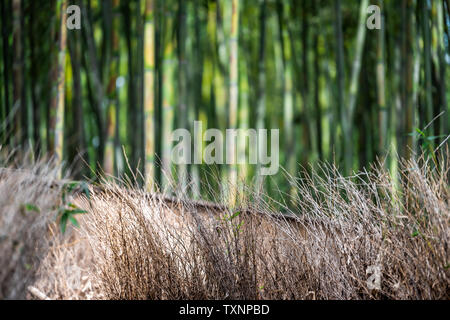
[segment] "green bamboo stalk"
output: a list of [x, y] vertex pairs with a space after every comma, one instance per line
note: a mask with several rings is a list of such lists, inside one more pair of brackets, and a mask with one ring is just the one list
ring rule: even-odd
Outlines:
[[164, 32], [164, 39], [163, 68], [163, 79], [162, 88], [163, 92], [162, 111], [163, 126], [162, 131], [162, 157], [161, 161], [163, 173], [162, 176], [162, 186], [165, 191], [170, 190], [170, 184], [172, 177], [171, 155], [172, 143], [170, 142], [174, 124], [174, 110], [176, 102], [175, 89], [175, 79], [177, 62], [175, 52], [175, 44], [173, 34], [174, 23], [173, 10], [176, 5], [174, 1], [165, 1], [164, 6], [164, 15], [165, 19]]
[[21, 143], [25, 128], [21, 128], [21, 115], [24, 101], [22, 101], [23, 79], [23, 58], [21, 17], [22, 5], [22, 0], [13, 0], [12, 4], [13, 28], [13, 104], [14, 119], [13, 124], [13, 145], [17, 147]]
[[[431, 65], [432, 61], [431, 52], [431, 36], [430, 29], [429, 8], [426, 0], [421, 2], [422, 6], [421, 8], [422, 16], [422, 29], [424, 41], [424, 55], [425, 77], [425, 122], [426, 124], [430, 123], [433, 118], [433, 107], [432, 84], [432, 69]], [[429, 132], [433, 132], [434, 125], [432, 124], [428, 127]]]
[[37, 45], [38, 38], [38, 34], [33, 31], [39, 26], [37, 14], [39, 5], [35, 0], [30, 4], [31, 6], [30, 19], [28, 25], [28, 33], [30, 53], [30, 59], [31, 63], [30, 70], [30, 85], [32, 109], [32, 124], [33, 132], [32, 134], [34, 146], [34, 150], [39, 156], [41, 149], [40, 122], [41, 104], [39, 100], [41, 96], [40, 87], [38, 86], [40, 70], [40, 65], [38, 62], [37, 64], [39, 48]]
[[[266, 51], [265, 47], [266, 35], [266, 17], [267, 5], [266, 0], [260, 0], [259, 33], [259, 41], [258, 84], [257, 110], [256, 115], [256, 129], [259, 130], [264, 128], [265, 115], [266, 111], [266, 72], [265, 63]], [[261, 169], [261, 164], [258, 163], [257, 167], [256, 178], [257, 176], [255, 188], [258, 193], [261, 189], [263, 184], [263, 178], [260, 171]], [[260, 139], [258, 141], [258, 152], [261, 153], [264, 147], [261, 143], [266, 143]], [[259, 159], [262, 159], [262, 155], [260, 153]], [[247, 115], [248, 118], [248, 111], [246, 111]]]
[[145, 132], [144, 134], [145, 126], [145, 116], [141, 116], [145, 113], [144, 98], [144, 81], [145, 83], [144, 75], [145, 71], [144, 50], [145, 21], [144, 20], [145, 7], [146, 5], [145, 0], [137, 0], [133, 13], [135, 22], [134, 35], [132, 42], [135, 42], [136, 52], [138, 52], [134, 61], [135, 68], [134, 73], [135, 77], [136, 99], [136, 110], [139, 115], [135, 120], [136, 126], [134, 135], [136, 140], [136, 149], [134, 153], [133, 158], [139, 162], [136, 165], [138, 170], [143, 170], [145, 173]]
[[[238, 155], [237, 153], [239, 168], [238, 175], [239, 194], [243, 195], [243, 191], [244, 184], [247, 178], [249, 173], [249, 169], [247, 165], [247, 158], [246, 160], [247, 148], [246, 137], [244, 133], [249, 127], [249, 92], [248, 73], [246, 61], [242, 54], [240, 55], [239, 64], [239, 110], [238, 115], [239, 127], [240, 131], [239, 132], [237, 145], [238, 147]], [[252, 148], [256, 146], [251, 146]]]
[[[140, 127], [139, 119], [142, 118], [137, 101], [136, 68], [136, 50], [135, 45], [136, 31], [136, 21], [134, 13], [134, 7], [135, 3], [128, 2], [123, 4], [124, 34], [127, 51], [127, 73], [128, 71], [127, 100], [128, 105], [127, 122], [128, 139], [130, 150], [130, 161], [131, 170], [135, 170], [138, 166], [141, 153], [144, 158], [144, 181], [146, 184], [146, 173], [147, 171], [145, 167], [146, 162], [145, 149], [145, 141], [142, 150], [140, 144], [140, 130], [136, 130]], [[144, 124], [142, 135], [144, 141], [145, 139], [146, 131]], [[144, 35], [142, 40], [145, 42], [151, 41]], [[144, 104], [144, 109], [142, 113], [145, 123], [145, 101]], [[145, 59], [145, 47], [142, 53], [143, 59]], [[144, 86], [144, 96], [147, 89]], [[145, 3], [145, 8], [147, 7], [147, 0]], [[144, 10], [144, 14], [146, 17], [145, 9]], [[145, 34], [145, 25], [144, 27], [144, 32]], [[145, 64], [144, 66], [144, 73], [145, 71]]]
[[[214, 108], [198, 108], [198, 120], [202, 122], [203, 128], [207, 128], [212, 127], [222, 129], [221, 118], [218, 113], [220, 108], [217, 104], [225, 100], [218, 96], [218, 92], [225, 92], [223, 86], [218, 87], [215, 80], [218, 78], [222, 79], [222, 71], [219, 67], [218, 58], [216, 52], [217, 42], [217, 10], [215, 2], [209, 2], [207, 10], [206, 37], [205, 45], [206, 53], [205, 58], [203, 61], [203, 68], [201, 94], [202, 101]], [[216, 178], [206, 182], [222, 192], [221, 177], [218, 171], [219, 166], [205, 166], [205, 173], [216, 176]], [[197, 155], [198, 159], [202, 159], [203, 150], [205, 146], [205, 142], [198, 146], [193, 146], [198, 149], [194, 156]], [[203, 132], [199, 132], [197, 137], [201, 142]], [[204, 190], [209, 194], [209, 190]]]
[[[228, 120], [230, 129], [235, 129], [238, 125], [238, 114], [237, 116], [238, 108], [238, 75], [239, 77], [238, 68], [238, 46], [239, 24], [239, 0], [231, 0], [232, 11], [231, 12], [231, 23], [230, 42], [229, 71], [229, 111], [229, 116]], [[236, 200], [237, 176], [237, 165], [231, 164], [229, 168], [229, 177], [228, 181], [230, 190], [229, 191], [229, 200], [231, 205], [234, 205]], [[227, 159], [232, 159], [235, 163], [236, 156], [236, 152], [235, 148], [228, 148], [228, 145], [226, 150]]]
[[401, 156], [408, 159], [412, 156], [414, 149], [413, 136], [410, 134], [413, 132], [414, 118], [414, 107], [412, 103], [413, 93], [413, 53], [412, 16], [412, 0], [403, 0], [402, 7], [402, 18], [404, 33], [403, 31], [402, 45], [403, 69], [402, 74], [403, 78], [402, 85], [402, 108], [404, 111], [404, 132], [402, 134], [403, 139]]
[[51, 149], [57, 161], [61, 163], [63, 154], [64, 132], [64, 112], [65, 90], [65, 77], [67, 30], [66, 25], [67, 15], [66, 11], [67, 7], [67, 0], [57, 0], [57, 6], [59, 14], [59, 39], [58, 56], [56, 74], [56, 94], [52, 97], [51, 110], [51, 117], [54, 122], [53, 135], [54, 133], [53, 142], [53, 149]]
[[359, 79], [362, 61], [362, 56], [364, 48], [367, 27], [366, 26], [366, 19], [367, 15], [366, 12], [368, 5], [368, 0], [361, 0], [357, 35], [356, 39], [355, 54], [353, 60], [352, 72], [350, 82], [349, 94], [344, 112], [345, 116], [343, 120], [344, 144], [344, 157], [345, 161], [344, 164], [345, 172], [348, 173], [353, 169], [353, 131], [353, 123], [357, 97], [358, 97], [359, 83]]
[[401, 122], [399, 121], [401, 114], [401, 93], [399, 89], [401, 86], [401, 74], [402, 70], [401, 61], [401, 55], [400, 46], [396, 45], [393, 50], [393, 76], [391, 79], [391, 86], [394, 90], [393, 91], [392, 108], [390, 108], [389, 131], [390, 140], [389, 151], [389, 165], [390, 173], [393, 178], [394, 183], [393, 188], [394, 193], [398, 191], [400, 187], [399, 178], [399, 165], [398, 161], [399, 151], [399, 142], [400, 132], [402, 132]]
[[[343, 29], [342, 24], [342, 17], [341, 0], [334, 0], [334, 9], [335, 13], [334, 26], [336, 42], [336, 61], [337, 77], [336, 82], [337, 110], [337, 114], [339, 114], [341, 122], [341, 128], [343, 132], [346, 132], [346, 128], [347, 116], [344, 105], [345, 95], [344, 89], [345, 87], [345, 70], [344, 63], [345, 65], [344, 54]], [[347, 142], [344, 136], [344, 143], [348, 143]], [[345, 147], [341, 148], [345, 151]], [[347, 163], [347, 160], [344, 161]], [[346, 170], [348, 169], [344, 168]]]
[[82, 17], [86, 17], [83, 20], [82, 29], [87, 47], [87, 51], [85, 61], [85, 66], [88, 83], [88, 89], [91, 93], [95, 92], [95, 94], [91, 94], [92, 101], [91, 105], [94, 116], [98, 134], [99, 141], [96, 165], [98, 170], [103, 163], [105, 147], [105, 136], [104, 132], [105, 128], [105, 115], [104, 106], [107, 104], [106, 97], [101, 78], [96, 46], [94, 36], [93, 24], [90, 12], [82, 0], [80, 3]]
[[301, 91], [302, 105], [304, 129], [305, 147], [308, 152], [301, 152], [304, 154], [302, 162], [305, 167], [309, 164], [315, 164], [317, 157], [317, 152], [316, 148], [317, 144], [317, 138], [316, 133], [314, 130], [311, 107], [311, 97], [309, 93], [310, 88], [309, 84], [310, 68], [309, 69], [310, 62], [308, 58], [309, 46], [308, 42], [309, 38], [309, 29], [310, 23], [307, 5], [307, 0], [302, 0], [301, 10], [302, 22], [301, 32], [302, 54], [302, 68]]
[[[178, 113], [177, 117], [178, 121], [178, 128], [188, 129], [187, 98], [187, 72], [186, 49], [186, 30], [187, 26], [186, 17], [186, 4], [184, 0], [178, 0], [179, 19], [178, 20], [178, 66], [178, 86], [179, 90], [178, 109]], [[178, 165], [178, 177], [179, 185], [181, 188], [181, 194], [184, 195], [187, 193], [188, 185], [188, 169], [187, 164], [181, 163], [183, 164]]]
[[314, 7], [313, 5], [314, 12], [316, 19], [313, 24], [314, 26], [313, 49], [314, 57], [314, 103], [315, 109], [316, 131], [312, 133], [317, 135], [316, 140], [316, 145], [318, 156], [320, 161], [324, 161], [323, 148], [323, 139], [322, 114], [322, 107], [320, 101], [320, 76], [321, 72], [320, 67], [320, 62], [321, 58], [319, 50], [319, 40], [321, 31], [319, 10], [317, 1], [314, 1]]
[[[10, 100], [10, 47], [8, 39], [10, 32], [10, 19], [8, 19], [9, 15], [9, 8], [7, 5], [10, 3], [5, 1], [0, 1], [0, 6], [2, 21], [2, 51], [3, 55], [2, 59], [3, 63], [3, 82], [4, 104], [5, 117], [9, 116], [11, 111]], [[6, 144], [4, 145], [9, 145], [10, 141], [10, 126], [8, 121], [4, 121], [3, 133], [4, 133], [2, 142]]]
[[[418, 22], [418, 15], [414, 14], [414, 9], [411, 15], [411, 21], [412, 33], [416, 36], [412, 36], [411, 53], [411, 60], [412, 76], [411, 83], [412, 87], [411, 108], [412, 123], [410, 127], [414, 133], [414, 128], [419, 128], [419, 94], [421, 89], [420, 86], [421, 60], [422, 62], [420, 51], [420, 39], [418, 28], [420, 29], [420, 25]], [[410, 147], [414, 154], [416, 154], [417, 144], [417, 136], [414, 134], [410, 134], [410, 141], [411, 147]]]
[[[281, 43], [283, 62], [283, 72], [284, 76], [283, 81], [283, 132], [285, 147], [285, 166], [288, 173], [292, 178], [296, 178], [296, 145], [294, 142], [294, 106], [293, 99], [294, 95], [292, 66], [293, 62], [292, 59], [291, 44], [288, 30], [285, 26], [285, 18], [290, 11], [290, 7], [289, 3], [282, 3], [278, 0], [277, 5], [279, 38]], [[289, 191], [292, 198], [295, 199], [296, 195], [296, 187], [290, 186]]]
[[[72, 106], [72, 125], [71, 129], [73, 133], [73, 143], [68, 144], [70, 148], [68, 157], [71, 164], [73, 162], [73, 168], [74, 177], [78, 179], [83, 179], [83, 161], [89, 163], [85, 138], [82, 90], [81, 58], [81, 52], [80, 33], [74, 32], [70, 34], [68, 46], [70, 57], [72, 80], [72, 100], [71, 98]], [[38, 126], [40, 124], [36, 122]]]
[[112, 175], [114, 174], [115, 157], [115, 144], [117, 120], [117, 102], [118, 100], [116, 84], [119, 70], [119, 16], [118, 17], [119, 0], [113, 0], [112, 5], [112, 17], [111, 40], [111, 57], [109, 67], [109, 81], [107, 89], [108, 100], [108, 104], [106, 118], [106, 134], [105, 155], [103, 167], [105, 173]]
[[439, 78], [440, 86], [439, 90], [440, 100], [440, 111], [446, 112], [441, 116], [440, 123], [440, 127], [441, 131], [440, 134], [445, 135], [449, 133], [449, 120], [450, 118], [448, 114], [447, 102], [446, 73], [447, 62], [445, 61], [444, 24], [445, 26], [444, 17], [444, 4], [440, 0], [435, 2], [436, 7], [437, 21], [437, 34], [439, 65]]
[[214, 53], [215, 62], [214, 79], [214, 89], [216, 112], [218, 117], [217, 122], [218, 120], [219, 129], [225, 132], [227, 125], [227, 99], [227, 86], [226, 82], [227, 80], [227, 76], [230, 77], [230, 64], [229, 66], [230, 59], [227, 55], [227, 46], [224, 28], [224, 16], [226, 11], [232, 11], [226, 7], [232, 6], [232, 0], [228, 0], [230, 1], [218, 2], [212, 7], [216, 9], [214, 17], [215, 21], [213, 28], [215, 32], [214, 44], [217, 46], [217, 53]]
[[[193, 70], [193, 80], [192, 82], [193, 88], [190, 95], [192, 104], [189, 109], [189, 124], [191, 126], [191, 134], [194, 139], [202, 140], [202, 132], [197, 132], [198, 137], [195, 137], [195, 133], [193, 127], [194, 121], [198, 120], [202, 100], [203, 76], [203, 54], [204, 46], [202, 42], [201, 24], [199, 0], [195, 0], [194, 2], [189, 3], [188, 13], [191, 18], [191, 25], [190, 32], [195, 35], [190, 38], [190, 58], [193, 62], [192, 66]], [[193, 162], [190, 167], [191, 171], [192, 189], [192, 195], [194, 199], [200, 198], [201, 192], [201, 185], [199, 165]], [[192, 157], [198, 159], [202, 159], [202, 144], [194, 144]]]
[[379, 129], [378, 138], [378, 153], [382, 155], [386, 155], [387, 151], [387, 126], [388, 128], [387, 119], [388, 119], [387, 114], [388, 110], [386, 104], [385, 64], [385, 33], [384, 2], [383, 0], [379, 0], [378, 4], [381, 10], [382, 17], [381, 18], [381, 30], [378, 31], [377, 38], [377, 63], [376, 67], [377, 87], [378, 115], [378, 125]]
[[354, 114], [357, 96], [358, 95], [359, 81], [358, 81], [360, 73], [362, 61], [362, 55], [364, 47], [366, 34], [366, 12], [368, 5], [368, 0], [362, 0], [360, 7], [360, 11], [357, 36], [356, 41], [356, 45], [350, 85], [350, 91], [348, 105], [350, 120]]
[[[214, 37], [214, 42], [211, 42], [216, 46], [213, 53], [214, 65], [214, 88], [213, 86], [215, 111], [216, 116], [214, 120], [216, 125], [222, 132], [224, 134], [228, 124], [229, 127], [229, 111], [227, 108], [227, 98], [230, 99], [229, 95], [230, 91], [226, 81], [230, 81], [230, 69], [229, 58], [227, 54], [227, 44], [225, 34], [225, 23], [227, 19], [232, 20], [231, 17], [225, 17], [226, 12], [231, 14], [232, 0], [227, 1], [217, 2], [211, 6], [215, 13], [209, 13], [214, 19], [214, 23], [210, 25], [213, 29]], [[220, 189], [225, 199], [228, 192], [230, 169], [227, 165], [217, 166], [220, 171]], [[228, 109], [230, 101], [228, 100]]]

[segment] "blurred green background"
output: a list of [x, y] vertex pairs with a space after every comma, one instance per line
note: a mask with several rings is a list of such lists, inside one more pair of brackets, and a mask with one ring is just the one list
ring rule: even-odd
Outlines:
[[[100, 169], [111, 175], [130, 174], [130, 169], [141, 173], [137, 178], [139, 183], [153, 190], [157, 186], [173, 190], [161, 169], [173, 174], [179, 187], [192, 198], [207, 197], [211, 190], [246, 182], [271, 193], [278, 188], [285, 193], [290, 191], [285, 176], [301, 177], [300, 167], [310, 170], [323, 161], [335, 163], [344, 175], [368, 167], [379, 158], [395, 174], [398, 156], [409, 159], [419, 152], [442, 148], [449, 133], [448, 105], [450, 78], [446, 68], [450, 62], [449, 47], [450, 0], [390, 0], [298, 0], [109, 0], [1, 0], [0, 139], [4, 151], [33, 149], [35, 157], [51, 155], [64, 162], [77, 179], [92, 177]], [[170, 157], [170, 133], [177, 128], [192, 130], [195, 120], [203, 121], [203, 128], [280, 129], [280, 165], [284, 167], [277, 175], [261, 179], [256, 165], [172, 165]], [[381, 10], [381, 28], [370, 30], [366, 25], [369, 5], [377, 5]], [[67, 14], [66, 7], [76, 5], [80, 7], [81, 29], [68, 30], [65, 23], [76, 11]], [[238, 158], [249, 151], [242, 142], [237, 151]], [[201, 153], [204, 145], [191, 151]]]

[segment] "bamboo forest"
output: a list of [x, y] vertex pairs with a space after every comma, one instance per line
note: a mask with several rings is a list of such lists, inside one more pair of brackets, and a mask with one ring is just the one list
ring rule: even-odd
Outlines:
[[[254, 182], [260, 180], [257, 166], [248, 164], [210, 166], [204, 163], [171, 165], [171, 132], [182, 127], [193, 133], [194, 121], [202, 121], [203, 129], [216, 128], [224, 133], [227, 128], [280, 129], [279, 159], [282, 169], [275, 176], [264, 179], [265, 187], [283, 186], [285, 173], [294, 177], [320, 162], [333, 162], [346, 174], [365, 168], [382, 157], [390, 170], [395, 170], [398, 157], [408, 158], [425, 148], [441, 146], [449, 133], [448, 103], [449, 25], [450, 14], [449, 1], [375, 1], [377, 10], [370, 12], [368, 0], [354, 1], [208, 0], [64, 1], [38, 1], [14, 0], [1, 2], [2, 27], [1, 58], [1, 144], [8, 149], [31, 149], [35, 157], [52, 156], [65, 163], [76, 177], [83, 177], [99, 170], [114, 176], [133, 171], [141, 173], [138, 179], [150, 186], [165, 186], [166, 172], [173, 173], [184, 190], [196, 198], [202, 194], [201, 182], [214, 173], [220, 180]], [[238, 143], [237, 157], [245, 156], [249, 144]], [[377, 23], [379, 28], [368, 28], [372, 13]], [[192, 152], [201, 154], [205, 144], [201, 142]]]

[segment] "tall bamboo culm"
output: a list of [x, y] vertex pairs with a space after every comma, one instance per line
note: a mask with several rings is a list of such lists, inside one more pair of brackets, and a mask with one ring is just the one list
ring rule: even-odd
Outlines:
[[67, 30], [66, 26], [67, 14], [66, 12], [67, 8], [67, 0], [58, 0], [57, 5], [59, 24], [58, 56], [55, 76], [56, 80], [53, 91], [52, 100], [50, 106], [50, 133], [53, 135], [49, 138], [51, 142], [50, 147], [50, 151], [54, 156], [58, 162], [62, 161], [63, 154], [64, 122], [65, 81], [66, 48], [67, 42]]
[[107, 89], [108, 103], [106, 121], [106, 140], [104, 160], [104, 170], [106, 174], [114, 174], [115, 156], [115, 143], [116, 135], [115, 137], [117, 121], [116, 117], [117, 115], [117, 106], [118, 100], [116, 82], [117, 82], [119, 67], [119, 34], [118, 36], [119, 20], [118, 14], [119, 6], [119, 0], [113, 0], [112, 5], [112, 19], [111, 44], [112, 56], [110, 60], [109, 71], [109, 81]]
[[[296, 163], [296, 146], [294, 138], [294, 122], [295, 112], [294, 108], [293, 75], [293, 66], [291, 46], [289, 39], [289, 33], [286, 25], [285, 24], [285, 20], [290, 10], [290, 5], [279, 0], [277, 3], [278, 21], [278, 33], [281, 46], [283, 66], [283, 130], [282, 135], [285, 142], [284, 146], [285, 156], [285, 165], [288, 175], [294, 178], [297, 172]], [[292, 198], [296, 198], [296, 188], [290, 184], [288, 192]]]
[[155, 100], [155, 34], [154, 11], [155, 9], [154, 0], [146, 0], [145, 13], [144, 49], [144, 109], [145, 125], [144, 129], [145, 143], [145, 178], [146, 188], [153, 191], [155, 178], [155, 168], [154, 164], [155, 156], [155, 131], [154, 122]]
[[[267, 7], [266, 0], [260, 0], [259, 31], [259, 46], [258, 79], [258, 93], [257, 102], [256, 125], [257, 130], [264, 129], [264, 125], [266, 109], [266, 77], [265, 62], [266, 52], [265, 48], [266, 38], [266, 13]], [[261, 166], [259, 163], [257, 167], [256, 178], [256, 192], [260, 192], [262, 188], [263, 184], [263, 178], [261, 174]], [[258, 139], [258, 145], [259, 159], [262, 159], [262, 153], [264, 146], [263, 144], [267, 142], [262, 139]]]
[[[239, 0], [232, 0], [231, 21], [230, 46], [229, 77], [229, 129], [236, 129], [238, 125], [238, 46], [239, 22]], [[236, 147], [227, 144], [226, 159], [227, 157], [227, 164], [234, 163], [230, 165], [228, 178], [229, 188], [228, 192], [230, 204], [234, 205], [236, 198], [237, 178], [236, 153]]]
[[[384, 150], [387, 142], [387, 126], [388, 112], [386, 104], [386, 92], [385, 69], [385, 23], [384, 14], [382, 13], [381, 28], [378, 32], [377, 39], [377, 63], [376, 67], [377, 85], [378, 116], [378, 127], [379, 129], [378, 152], [384, 156], [387, 152], [387, 150]], [[379, 0], [378, 5], [380, 6], [381, 12], [383, 12], [384, 8], [384, 0]]]
[[172, 0], [164, 1], [163, 8], [165, 22], [163, 28], [163, 53], [162, 70], [163, 74], [162, 79], [162, 142], [162, 157], [161, 161], [162, 171], [162, 187], [164, 191], [169, 191], [171, 188], [172, 171], [171, 158], [171, 151], [172, 147], [171, 138], [174, 122], [174, 110], [176, 102], [175, 87], [175, 75], [177, 63], [175, 52], [174, 29], [174, 9], [176, 6], [176, 2]]
[[[186, 55], [187, 30], [186, 11], [186, 1], [182, 0], [178, 0], [178, 39], [177, 43], [178, 53], [178, 91], [179, 97], [177, 106], [178, 108], [178, 128], [188, 130], [188, 122], [187, 103], [188, 97], [187, 86], [188, 78], [187, 71], [188, 63]], [[187, 159], [188, 155], [182, 155], [186, 158], [177, 166], [177, 178], [181, 195], [186, 196], [188, 189], [188, 171], [187, 162], [191, 159]]]
[[13, 0], [12, 5], [13, 27], [13, 103], [12, 114], [14, 115], [12, 124], [13, 128], [13, 143], [15, 147], [19, 146], [21, 142], [24, 128], [21, 128], [21, 113], [23, 110], [22, 92], [23, 88], [23, 58], [22, 27], [21, 21], [22, 11], [22, 0]]

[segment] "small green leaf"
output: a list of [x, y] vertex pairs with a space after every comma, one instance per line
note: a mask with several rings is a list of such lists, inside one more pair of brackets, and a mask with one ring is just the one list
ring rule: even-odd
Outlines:
[[239, 211], [235, 213], [230, 217], [230, 220], [232, 220], [240, 215], [242, 213]]
[[427, 140], [431, 141], [445, 137], [447, 136], [444, 135], [441, 135], [437, 136], [430, 136], [426, 138]]
[[79, 209], [67, 210], [65, 212], [70, 215], [81, 214], [85, 214], [88, 212], [84, 210], [77, 208]]
[[60, 227], [62, 234], [64, 234], [66, 230], [67, 225], [67, 221], [69, 217], [70, 216], [65, 213], [63, 213], [60, 219]]
[[426, 136], [424, 132], [418, 128], [414, 129], [423, 137], [427, 137]]
[[242, 221], [236, 228], [237, 231], [239, 232], [242, 227], [244, 223], [244, 221]]
[[71, 222], [74, 226], [78, 228], [79, 226], [79, 224], [77, 220], [72, 216], [69, 217], [69, 218]]
[[74, 181], [69, 183], [68, 183], [64, 186], [66, 186], [66, 191], [69, 192], [73, 191], [79, 184], [78, 182]]
[[88, 185], [86, 182], [81, 182], [80, 186], [84, 194], [86, 195], [89, 200], [90, 198], [90, 193]]
[[31, 211], [35, 212], [40, 213], [40, 209], [36, 205], [28, 203], [24, 204], [24, 209], [27, 211]]
[[62, 200], [64, 204], [66, 202], [66, 198], [67, 194], [71, 192], [77, 187], [79, 183], [75, 181], [71, 181], [73, 182], [69, 182], [63, 185], [62, 196]]

